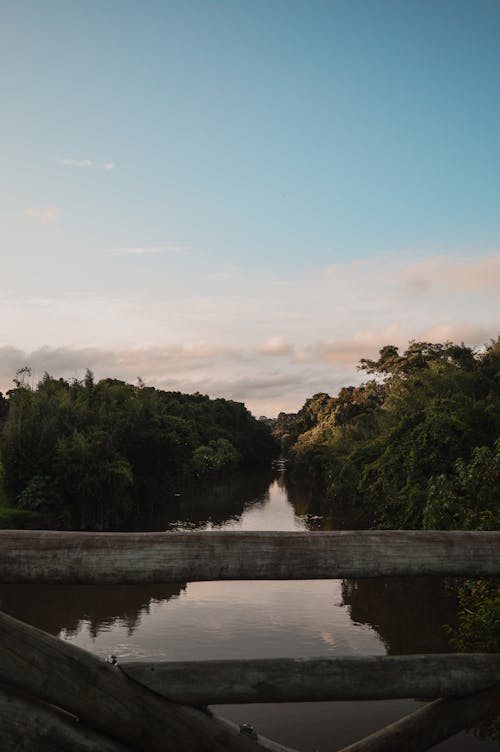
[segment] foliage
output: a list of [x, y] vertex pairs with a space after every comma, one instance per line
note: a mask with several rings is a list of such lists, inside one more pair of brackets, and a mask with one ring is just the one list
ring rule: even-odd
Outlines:
[[82, 381], [55, 379], [46, 374], [35, 388], [28, 368], [17, 373], [14, 388], [7, 395], [5, 416], [0, 430], [5, 492], [9, 503], [19, 509], [51, 516], [54, 524], [85, 529], [102, 529], [119, 526], [145, 504], [166, 496], [164, 491], [175, 489], [196, 477], [219, 474], [239, 466], [267, 463], [275, 455], [277, 445], [267, 426], [255, 420], [242, 404], [221, 399], [212, 400], [201, 394], [190, 395], [147, 388], [140, 382], [136, 387], [114, 379], [105, 379], [96, 383], [90, 371]]
[[[338, 396], [316, 395], [306, 402], [295, 422], [295, 441], [290, 451], [292, 467], [298, 472], [312, 473], [322, 481], [333, 500], [371, 510], [373, 525], [391, 528], [463, 529], [500, 530], [500, 339], [477, 354], [463, 345], [413, 342], [402, 355], [392, 344], [381, 349], [378, 360], [362, 359], [360, 367], [374, 378], [366, 384], [341, 391]], [[448, 629], [453, 647], [461, 651], [500, 652], [500, 587], [498, 581], [468, 580], [456, 585], [459, 601], [458, 626]], [[480, 734], [499, 734], [500, 722], [498, 717], [479, 729]]]
[[488, 580], [466, 580], [458, 589], [459, 607], [458, 624], [456, 628], [446, 627], [451, 636], [450, 640], [452, 647], [461, 652], [489, 652], [500, 653], [500, 581], [493, 579]]
[[491, 448], [485, 446], [473, 448], [469, 463], [460, 458], [456, 461], [453, 473], [431, 477], [428, 484], [427, 502], [423, 513], [423, 527], [430, 529], [469, 529], [496, 530], [500, 529], [500, 508], [498, 492], [500, 487], [500, 440]]
[[193, 464], [196, 476], [201, 477], [217, 474], [236, 468], [239, 461], [239, 455], [231, 442], [223, 438], [211, 441], [208, 445], [198, 447], [193, 454]]
[[374, 523], [382, 527], [405, 528], [432, 526], [496, 529], [499, 525], [498, 502], [499, 493], [498, 450], [494, 445], [500, 434], [500, 340], [478, 354], [463, 345], [412, 342], [402, 355], [392, 344], [381, 349], [378, 360], [362, 359], [360, 367], [375, 378], [360, 386], [342, 389], [336, 398], [322, 393], [308, 400], [298, 414], [294, 426], [296, 437], [290, 452], [291, 464], [295, 472], [312, 474], [322, 481], [332, 499], [345, 503], [362, 504], [371, 510]]

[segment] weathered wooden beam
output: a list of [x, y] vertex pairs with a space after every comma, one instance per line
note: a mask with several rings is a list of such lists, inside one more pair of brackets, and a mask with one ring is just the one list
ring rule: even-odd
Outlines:
[[119, 667], [129, 676], [161, 695], [182, 704], [196, 705], [353, 700], [372, 700], [404, 698], [427, 698], [460, 696], [473, 693], [500, 682], [500, 654], [449, 654], [445, 655], [367, 656], [321, 658], [222, 660], [175, 662], [125, 662]]
[[[257, 740], [260, 747], [268, 752], [300, 752], [294, 748], [291, 748], [261, 735], [255, 729], [255, 739]], [[240, 726], [230, 720], [212, 712], [212, 717], [216, 719], [221, 723], [237, 733], [241, 733], [241, 724]]]
[[494, 576], [500, 574], [500, 532], [424, 531], [260, 532], [249, 532], [91, 533], [44, 531], [4, 531], [0, 532], [0, 582], [9, 583], [43, 582], [50, 583], [122, 583], [264, 579], [313, 579], [413, 575], [466, 576]]
[[95, 729], [126, 745], [151, 752], [256, 752], [256, 744], [253, 740], [237, 734], [199, 710], [175, 704], [164, 699], [129, 678], [121, 671], [84, 650], [47, 634], [0, 612], [0, 682], [28, 693], [45, 702], [53, 704], [73, 714]]
[[475, 694], [460, 698], [436, 700], [402, 719], [339, 751], [340, 752], [408, 752], [423, 752], [475, 723], [487, 713], [497, 710], [500, 706], [500, 687], [498, 685]]
[[0, 715], [1, 745], [3, 750], [19, 752], [86, 752], [130, 752], [132, 748], [119, 743], [83, 724], [73, 717], [53, 707], [19, 695], [8, 688], [0, 687]]

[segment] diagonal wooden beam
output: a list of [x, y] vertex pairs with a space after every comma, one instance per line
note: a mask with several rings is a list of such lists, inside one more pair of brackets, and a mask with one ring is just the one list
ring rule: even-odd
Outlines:
[[77, 647], [56, 638], [0, 612], [0, 681], [72, 713], [97, 730], [126, 745], [150, 752], [256, 752], [258, 746], [254, 740], [233, 732], [226, 725], [198, 710], [169, 702], [131, 679], [115, 667]]
[[339, 751], [340, 752], [403, 752], [424, 752], [444, 740], [472, 725], [486, 714], [500, 708], [500, 686], [496, 685], [478, 693], [460, 698], [440, 699], [428, 704], [400, 720]]
[[20, 752], [72, 752], [131, 752], [131, 748], [111, 739], [80, 722], [74, 717], [62, 712], [56, 708], [18, 694], [10, 688], [0, 687], [0, 724], [2, 749]]

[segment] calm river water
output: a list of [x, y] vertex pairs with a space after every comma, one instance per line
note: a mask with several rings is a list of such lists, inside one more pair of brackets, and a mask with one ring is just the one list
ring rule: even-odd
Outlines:
[[[443, 583], [430, 577], [363, 580], [181, 583], [161, 586], [0, 586], [0, 608], [68, 641], [101, 655], [115, 654], [119, 660], [175, 660], [244, 657], [277, 657], [394, 654], [450, 651], [442, 624], [453, 622], [455, 602]], [[137, 526], [143, 530], [317, 530], [350, 529], [360, 524], [331, 512], [326, 503], [309, 489], [287, 484], [282, 470], [270, 474], [245, 475], [167, 499], [163, 508]], [[217, 712], [239, 723], [249, 722], [262, 734], [306, 752], [332, 752], [418, 708], [416, 700], [393, 701], [220, 706]], [[443, 752], [489, 752], [499, 747], [465, 732], [434, 748]]]

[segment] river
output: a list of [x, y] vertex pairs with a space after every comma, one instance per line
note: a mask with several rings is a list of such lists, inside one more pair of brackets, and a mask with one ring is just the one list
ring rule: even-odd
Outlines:
[[[456, 603], [443, 581], [431, 578], [387, 578], [364, 580], [237, 582], [184, 582], [173, 585], [107, 586], [0, 586], [0, 607], [13, 615], [101, 656], [116, 655], [119, 661], [396, 654], [450, 651], [443, 624], [453, 623]], [[300, 488], [286, 481], [284, 469], [271, 473], [245, 474], [170, 497], [135, 528], [145, 530], [316, 530], [353, 529], [361, 522], [335, 512], [308, 487]], [[217, 712], [239, 723], [251, 723], [257, 732], [306, 752], [333, 752], [417, 708], [420, 704], [412, 700], [342, 702], [225, 706], [215, 708]], [[462, 733], [434, 748], [443, 752], [488, 752], [499, 749], [495, 743], [482, 740], [470, 733]]]

